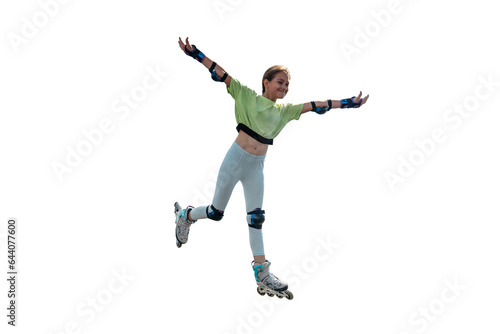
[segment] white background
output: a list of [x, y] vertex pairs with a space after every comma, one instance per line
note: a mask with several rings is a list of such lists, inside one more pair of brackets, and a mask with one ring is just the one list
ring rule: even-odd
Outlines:
[[[498, 333], [499, 287], [498, 253], [500, 164], [498, 157], [500, 89], [498, 85], [456, 129], [443, 119], [447, 110], [473, 96], [483, 77], [500, 82], [497, 11], [491, 1], [447, 2], [404, 0], [381, 28], [371, 13], [387, 10], [391, 1], [154, 1], [69, 1], [58, 8], [37, 32], [16, 48], [11, 41], [13, 34], [21, 36], [26, 20], [33, 21], [45, 0], [3, 1], [0, 10], [2, 34], [0, 72], [0, 142], [1, 148], [0, 241], [2, 272], [7, 273], [6, 228], [8, 217], [18, 218], [18, 327], [6, 326], [7, 281], [0, 283], [2, 333], [280, 333], [312, 331], [322, 333]], [[359, 110], [333, 110], [322, 116], [310, 113], [289, 124], [269, 149], [265, 167], [265, 249], [274, 273], [301, 283], [292, 290], [296, 299], [275, 304], [256, 294], [241, 185], [236, 186], [222, 222], [200, 221], [192, 228], [188, 244], [179, 249], [175, 245], [173, 204], [210, 204], [215, 175], [236, 134], [232, 99], [223, 85], [212, 81], [207, 69], [180, 51], [177, 40], [189, 36], [191, 42], [243, 83], [260, 93], [263, 72], [274, 64], [285, 64], [291, 71], [290, 91], [283, 102], [300, 103], [316, 100], [347, 98], [362, 90], [371, 100]], [[401, 157], [408, 159], [418, 148], [414, 141], [428, 139], [437, 127], [447, 136], [417, 168], [392, 190], [384, 175], [397, 172]], [[114, 126], [79, 164], [59, 180], [52, 166], [56, 162], [64, 164], [69, 147], [75, 149], [103, 119], [111, 119]], [[142, 83], [148, 67], [169, 73], [124, 120], [113, 109], [112, 104]], [[322, 262], [314, 258], [320, 239], [337, 241], [340, 246]], [[348, 60], [341, 49], [342, 42], [352, 45], [367, 26], [371, 36]], [[463, 288], [450, 304], [439, 301], [449, 282], [458, 282]], [[93, 319], [78, 312], [93, 297], [102, 302]], [[130, 278], [118, 293], [109, 293], [109, 284], [119, 287], [113, 273], [124, 271]], [[294, 266], [310, 271], [300, 277], [287, 274]], [[429, 320], [415, 314], [433, 306]]]

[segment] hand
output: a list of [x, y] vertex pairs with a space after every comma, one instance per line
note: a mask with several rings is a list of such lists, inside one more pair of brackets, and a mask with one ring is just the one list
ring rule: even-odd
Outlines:
[[189, 37], [186, 38], [186, 43], [183, 42], [179, 36], [179, 40], [178, 42], [181, 49], [186, 54], [185, 49], [187, 45], [187, 50], [191, 52], [192, 50], [193, 52], [193, 48], [190, 44], [188, 40]]
[[[361, 106], [366, 103], [369, 97], [369, 94], [366, 96], [362, 98], [361, 99], [362, 94], [361, 90], [359, 94], [356, 98], [353, 98], [353, 102], [356, 103], [360, 103], [360, 107]], [[361, 100], [361, 104], [360, 102]]]

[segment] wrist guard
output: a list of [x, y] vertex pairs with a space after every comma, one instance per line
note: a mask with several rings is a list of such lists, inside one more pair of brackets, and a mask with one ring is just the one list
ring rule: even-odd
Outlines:
[[314, 101], [309, 102], [312, 104], [312, 111], [317, 113], [318, 114], [324, 114], [332, 108], [332, 102], [329, 98], [328, 102], [328, 106], [323, 108], [321, 108], [317, 107]]
[[205, 56], [201, 51], [197, 49], [195, 45], [192, 45], [193, 49], [192, 51], [187, 50], [187, 46], [186, 45], [184, 50], [186, 55], [187, 55], [202, 63], [203, 60]]
[[217, 65], [217, 63], [215, 62], [213, 62], [209, 70], [209, 71], [211, 74], [213, 80], [217, 82], [224, 82], [228, 75], [225, 71], [224, 75], [221, 77], [219, 77], [216, 73], [215, 69]]
[[358, 103], [356, 103], [352, 100], [356, 97], [353, 96], [352, 98], [344, 99], [341, 100], [341, 108], [359, 108], [362, 102], [362, 98]]

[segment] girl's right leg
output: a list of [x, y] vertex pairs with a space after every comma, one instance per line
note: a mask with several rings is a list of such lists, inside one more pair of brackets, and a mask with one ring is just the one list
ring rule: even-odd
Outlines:
[[215, 192], [212, 204], [208, 206], [200, 206], [196, 208], [189, 206], [183, 210], [176, 202], [176, 230], [177, 246], [180, 247], [188, 241], [188, 237], [191, 225], [199, 219], [207, 218], [218, 221], [222, 219], [225, 209], [234, 188], [240, 177], [241, 168], [239, 168], [239, 162], [237, 153], [232, 146], [227, 153], [225, 158], [220, 168], [217, 180]]
[[208, 206], [201, 206], [193, 209], [188, 212], [188, 219], [195, 221], [199, 219], [207, 218], [218, 221], [222, 219], [224, 212], [234, 188], [240, 179], [242, 170], [240, 156], [234, 146], [237, 143], [233, 143], [233, 146], [229, 149], [219, 170], [215, 191], [212, 204]]

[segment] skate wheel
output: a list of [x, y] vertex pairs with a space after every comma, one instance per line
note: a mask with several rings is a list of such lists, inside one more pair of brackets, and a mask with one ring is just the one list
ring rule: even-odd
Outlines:
[[265, 291], [261, 290], [260, 287], [257, 287], [257, 291], [259, 295], [264, 296], [266, 294]]
[[177, 247], [180, 248], [181, 248], [182, 245], [183, 244], [178, 241], [177, 242]]
[[275, 295], [273, 293], [267, 292], [267, 294], [269, 297], [273, 297]]
[[292, 300], [293, 298], [293, 296], [292, 292], [291, 292], [287, 290], [285, 291], [286, 297], [288, 300]]
[[284, 298], [282, 297], [284, 296], [278, 295], [276, 296], [280, 299]]

